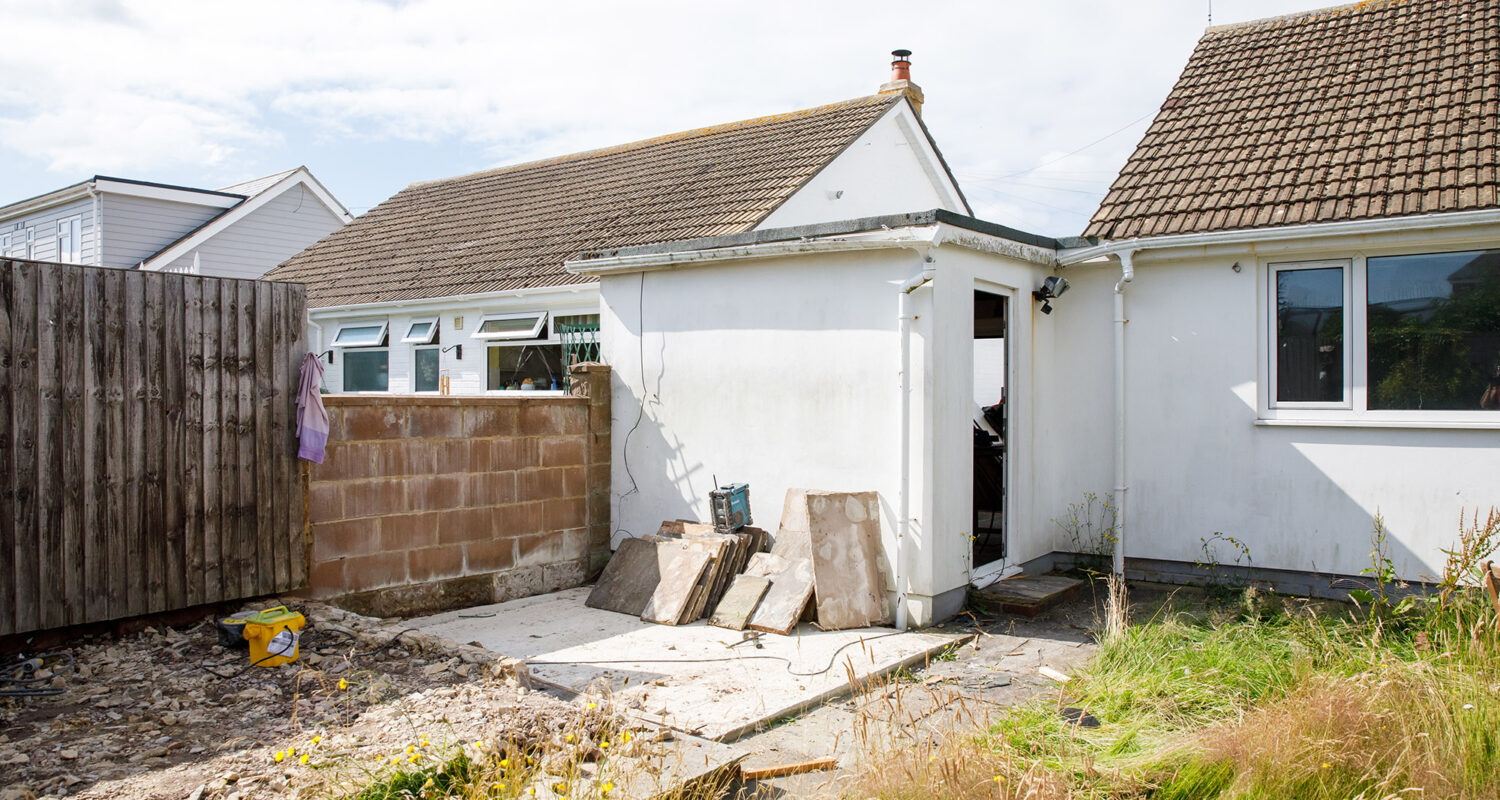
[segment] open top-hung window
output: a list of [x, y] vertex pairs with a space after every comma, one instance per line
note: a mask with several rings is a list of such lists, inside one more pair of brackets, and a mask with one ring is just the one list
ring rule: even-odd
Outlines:
[[545, 327], [548, 317], [547, 312], [531, 312], [522, 314], [496, 314], [484, 316], [477, 331], [473, 334], [473, 338], [489, 340], [537, 339]]
[[371, 347], [380, 346], [384, 343], [387, 330], [387, 321], [374, 322], [348, 323], [340, 327], [332, 343], [333, 347]]
[[430, 344], [434, 341], [439, 327], [437, 317], [412, 320], [407, 330], [401, 341], [405, 344]]

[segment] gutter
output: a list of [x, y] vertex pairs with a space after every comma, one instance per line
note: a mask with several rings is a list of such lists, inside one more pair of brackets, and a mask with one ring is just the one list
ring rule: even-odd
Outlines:
[[1126, 251], [1134, 252], [1172, 248], [1288, 241], [1345, 235], [1366, 235], [1409, 231], [1415, 229], [1426, 231], [1483, 225], [1500, 224], [1500, 209], [1481, 210], [1294, 225], [1127, 239], [1107, 242], [1095, 246], [1059, 251], [1057, 258], [1059, 266], [1067, 266], [1100, 259]]

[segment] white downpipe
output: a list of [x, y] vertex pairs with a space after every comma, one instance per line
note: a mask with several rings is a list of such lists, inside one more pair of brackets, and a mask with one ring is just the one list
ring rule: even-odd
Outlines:
[[909, 294], [931, 281], [935, 275], [935, 261], [930, 254], [925, 254], [921, 271], [908, 278], [899, 286], [898, 305], [898, 322], [900, 341], [900, 409], [899, 416], [900, 438], [899, 461], [901, 470], [898, 506], [895, 581], [898, 597], [894, 624], [898, 630], [907, 630], [907, 604], [909, 577], [907, 573], [906, 543], [908, 538], [910, 514], [910, 345], [911, 323], [915, 318], [909, 310]]
[[1117, 254], [1121, 264], [1121, 276], [1114, 288], [1114, 378], [1115, 430], [1114, 464], [1115, 484], [1114, 491], [1117, 516], [1113, 554], [1113, 573], [1123, 579], [1128, 483], [1126, 469], [1125, 342], [1125, 327], [1128, 320], [1125, 313], [1124, 288], [1134, 277], [1133, 250], [1122, 250]]

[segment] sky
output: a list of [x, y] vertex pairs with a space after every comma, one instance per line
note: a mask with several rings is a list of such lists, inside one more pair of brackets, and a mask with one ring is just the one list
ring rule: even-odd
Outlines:
[[[0, 9], [6, 44], [0, 51], [0, 100], [0, 204], [31, 197], [99, 174], [213, 189], [303, 164], [356, 215], [412, 183], [872, 94], [889, 76], [890, 50], [911, 49], [913, 78], [925, 91], [924, 119], [980, 218], [1047, 235], [1078, 235], [1168, 92], [1208, 22], [1209, 0], [916, 2], [817, 0], [743, 2], [525, 2], [462, 0], [259, 0], [234, 3], [109, 0], [5, 0]], [[1215, 25], [1316, 8], [1319, 0], [1216, 0], [1212, 10]]]

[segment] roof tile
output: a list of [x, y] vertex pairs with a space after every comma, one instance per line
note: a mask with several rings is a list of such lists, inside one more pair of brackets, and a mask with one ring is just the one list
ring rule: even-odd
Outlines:
[[[1114, 239], [1161, 231], [1196, 232], [1244, 227], [1496, 207], [1500, 189], [1493, 166], [1500, 158], [1500, 0], [1375, 0], [1363, 3], [1211, 29], [1204, 34], [1173, 89], [1086, 229], [1085, 235]], [[1212, 175], [1215, 180], [1184, 180]]]

